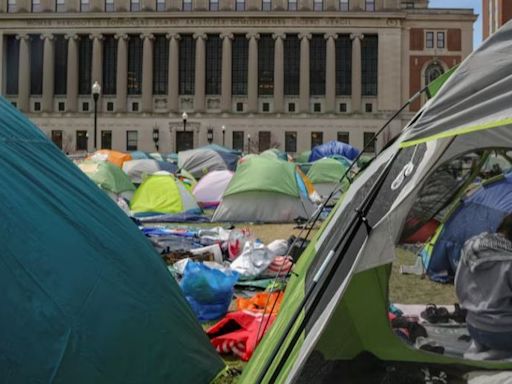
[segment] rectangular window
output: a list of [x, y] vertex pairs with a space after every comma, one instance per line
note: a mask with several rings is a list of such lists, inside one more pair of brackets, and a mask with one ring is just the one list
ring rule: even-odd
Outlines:
[[271, 34], [261, 34], [258, 44], [258, 95], [273, 95], [274, 87], [274, 40]]
[[288, 112], [294, 112], [296, 111], [295, 104], [296, 103], [288, 103]]
[[268, 149], [270, 149], [271, 143], [271, 132], [269, 131], [260, 131], [258, 134], [258, 149], [260, 153]]
[[30, 95], [42, 95], [43, 59], [44, 41], [40, 37], [40, 35], [30, 35]]
[[114, 0], [105, 0], [105, 11], [108, 12], [114, 12], [115, 10]]
[[434, 32], [426, 32], [426, 48], [432, 49], [433, 47], [434, 49]]
[[107, 112], [113, 112], [114, 110], [114, 102], [110, 102], [112, 101], [106, 103], [106, 108]]
[[312, 150], [315, 146], [323, 144], [323, 132], [312, 132], [311, 135], [311, 148]]
[[262, 103], [262, 112], [270, 112], [270, 103], [266, 102], [264, 103]]
[[349, 132], [341, 131], [342, 132], [337, 132], [337, 141], [344, 143], [349, 144]]
[[32, 0], [31, 5], [31, 11], [34, 12], [41, 12], [41, 5], [40, 0]]
[[191, 34], [183, 34], [179, 44], [179, 95], [193, 95], [195, 90], [195, 42]]
[[78, 42], [79, 46], [79, 95], [90, 95], [91, 91], [91, 75], [92, 53], [92, 42], [88, 35], [81, 35]]
[[83, 130], [80, 130], [76, 131], [76, 150], [79, 151], [88, 151], [88, 136], [87, 131]]
[[130, 0], [130, 11], [135, 12], [141, 11], [140, 10], [140, 0]]
[[55, 35], [54, 46], [54, 95], [66, 95], [67, 91], [67, 55], [68, 41], [66, 40], [64, 35], [58, 34], [60, 35]]
[[156, 0], [156, 10], [157, 12], [161, 12], [166, 11], [166, 1], [164, 0]]
[[18, 93], [19, 64], [19, 51], [20, 41], [13, 35], [9, 35], [6, 39], [6, 53], [5, 57], [6, 71], [6, 95], [17, 95]]
[[297, 152], [297, 132], [293, 132], [287, 131], [289, 132], [285, 132], [285, 152], [289, 153], [293, 153]]
[[128, 130], [126, 133], [126, 150], [129, 151], [136, 151], [138, 147], [138, 131]]
[[232, 148], [233, 150], [242, 151], [244, 150], [244, 132], [242, 131], [233, 131], [232, 134]]
[[310, 43], [310, 95], [315, 96], [320, 96], [325, 95], [326, 62], [326, 41], [323, 35], [319, 34], [313, 34]]
[[102, 93], [105, 95], [116, 95], [117, 69], [117, 41], [113, 35], [104, 35], [103, 46], [103, 76]]
[[245, 35], [238, 34], [234, 36], [232, 44], [232, 95], [247, 95], [248, 64], [248, 41]]
[[296, 11], [297, 9], [297, 0], [288, 0], [288, 10], [291, 11]]
[[219, 9], [219, 0], [210, 0], [209, 3], [209, 10], [212, 11], [218, 11]]
[[142, 90], [142, 62], [143, 46], [142, 39], [137, 35], [129, 35], [128, 46], [128, 72], [127, 91], [129, 95], [140, 95]]
[[270, 0], [262, 0], [262, 11], [271, 11], [272, 9], [272, 1]]
[[155, 35], [153, 54], [153, 94], [158, 95], [162, 95], [167, 94], [168, 88], [168, 74], [169, 52], [169, 46], [168, 41], [165, 35], [160, 35]]
[[339, 5], [340, 11], [344, 11], [345, 12], [349, 11], [349, 0], [340, 0]]
[[362, 70], [362, 96], [377, 96], [378, 70], [378, 35], [365, 35], [365, 36], [361, 43], [361, 48], [362, 52], [361, 56]]
[[375, 0], [365, 0], [365, 10], [367, 11], [371, 11], [371, 12], [375, 11]]
[[65, 110], [65, 102], [58, 102], [58, 111], [60, 112], [64, 112]]
[[237, 102], [236, 105], [236, 111], [239, 112], [243, 112], [244, 108], [244, 104], [241, 102]]
[[85, 12], [89, 11], [89, 0], [80, 0], [80, 12]]
[[415, 6], [414, 2], [410, 1], [406, 1], [408, 2], [402, 2], [402, 8], [409, 9], [414, 9], [415, 7]]
[[314, 103], [313, 106], [313, 111], [316, 112], [321, 112], [321, 103]]
[[245, 0], [234, 0], [236, 1], [235, 6], [235, 10], [238, 11], [245, 11]]
[[445, 49], [445, 33], [443, 32], [437, 32], [437, 48]]
[[375, 151], [375, 141], [373, 140], [374, 136], [375, 136], [373, 132], [364, 132], [363, 135], [363, 144], [364, 152], [370, 153], [374, 153]]
[[352, 42], [349, 35], [339, 35], [335, 43], [336, 53], [336, 95], [343, 95], [347, 96], [351, 95], [352, 65]]
[[88, 112], [89, 110], [89, 102], [82, 102], [82, 112]]
[[218, 34], [213, 35], [208, 35], [206, 42], [206, 95], [220, 95], [221, 91], [222, 63], [222, 41]]
[[370, 103], [366, 103], [365, 106], [365, 112], [370, 113], [373, 111], [373, 105]]
[[323, 0], [314, 0], [313, 9], [315, 11], [323, 11]]
[[63, 131], [61, 130], [52, 130], [51, 133], [51, 139], [54, 144], [60, 149], [62, 149], [62, 145]]
[[192, 0], [182, 0], [182, 11], [192, 11]]
[[139, 103], [137, 102], [132, 102], [131, 107], [131, 111], [134, 112], [138, 112], [139, 110]]
[[293, 35], [287, 35], [283, 43], [284, 51], [284, 68], [286, 69], [284, 75], [284, 95], [299, 95], [300, 64], [300, 41], [297, 34]]
[[34, 105], [33, 110], [36, 112], [40, 112], [41, 110], [41, 102], [36, 101], [35, 103], [34, 101]]
[[66, 11], [65, 0], [56, 0], [56, 4], [55, 6], [56, 12], [64, 12]]
[[102, 130], [101, 133], [101, 149], [112, 149], [112, 131], [110, 130]]
[[345, 103], [340, 103], [339, 106], [339, 112], [343, 113], [347, 112], [347, 104]]
[[8, 0], [8, 4], [7, 11], [9, 13], [13, 13], [17, 11], [16, 2], [16, 0]]

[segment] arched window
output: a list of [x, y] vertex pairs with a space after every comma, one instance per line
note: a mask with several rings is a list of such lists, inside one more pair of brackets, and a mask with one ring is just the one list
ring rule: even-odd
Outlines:
[[425, 73], [425, 85], [428, 85], [438, 77], [444, 73], [444, 71], [443, 67], [439, 64], [435, 62], [433, 63], [432, 63], [426, 68]]

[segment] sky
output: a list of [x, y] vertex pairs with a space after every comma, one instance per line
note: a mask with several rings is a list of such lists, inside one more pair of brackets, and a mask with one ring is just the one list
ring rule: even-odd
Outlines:
[[429, 8], [474, 8], [474, 13], [480, 15], [474, 25], [473, 43], [473, 49], [476, 49], [480, 44], [482, 40], [482, 18], [481, 16], [482, 0], [429, 0]]

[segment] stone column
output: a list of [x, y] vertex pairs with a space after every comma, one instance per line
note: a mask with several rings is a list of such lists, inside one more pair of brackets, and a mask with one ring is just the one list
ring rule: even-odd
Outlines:
[[365, 36], [362, 34], [351, 34], [352, 44], [352, 75], [351, 79], [352, 85], [351, 84], [352, 92], [352, 112], [360, 112], [362, 99], [361, 98], [361, 76], [362, 72], [361, 63], [361, 41]]
[[310, 68], [309, 41], [312, 37], [311, 33], [299, 33], [299, 39], [301, 40], [300, 59], [301, 59], [300, 66], [300, 76], [299, 93], [300, 97], [299, 102], [299, 111], [303, 113], [309, 112], [310, 84], [309, 74]]
[[248, 69], [248, 113], [256, 113], [258, 110], [258, 45], [259, 33], [247, 33], [245, 38], [249, 39]]
[[29, 35], [17, 35], [16, 38], [20, 41], [19, 54], [18, 96], [18, 107], [21, 111], [25, 112], [29, 112], [30, 107], [29, 103], [30, 95], [30, 39]]
[[221, 91], [221, 111], [225, 113], [232, 111], [232, 44], [232, 40], [234, 37], [232, 33], [228, 32], [220, 35], [223, 40], [222, 63], [222, 73], [221, 80], [222, 78]]
[[170, 112], [179, 112], [179, 43], [180, 35], [175, 33], [167, 34], [169, 41], [169, 58], [168, 81], [168, 108]]
[[326, 96], [326, 113], [335, 113], [336, 97], [336, 50], [335, 41], [338, 36], [334, 33], [326, 33], [324, 36], [327, 41], [326, 44], [326, 82], [325, 86]]
[[285, 38], [285, 33], [274, 33], [273, 37], [275, 41], [274, 54], [274, 112], [279, 113], [284, 112], [284, 48], [283, 41]]
[[194, 108], [195, 112], [201, 113], [205, 111], [206, 71], [206, 55], [205, 40], [207, 39], [207, 35], [204, 33], [195, 33], [193, 36], [196, 41], [195, 62], [195, 83]]
[[97, 81], [101, 86], [102, 82], [103, 52], [103, 37], [101, 33], [90, 34], [89, 38], [93, 41], [92, 48], [92, 59], [91, 80], [91, 84]]
[[117, 63], [117, 75], [116, 80], [117, 84], [116, 89], [117, 108], [117, 112], [126, 112], [127, 106], [127, 71], [128, 69], [127, 56], [128, 52], [127, 47], [128, 34], [118, 34], [114, 37], [118, 40]]
[[151, 113], [153, 109], [153, 45], [154, 35], [150, 33], [141, 34], [140, 38], [143, 39], [143, 63], [142, 86], [142, 112]]
[[65, 36], [68, 41], [67, 73], [67, 91], [66, 89], [67, 101], [66, 110], [69, 112], [77, 112], [78, 102], [78, 46], [77, 42], [79, 38], [77, 34], [70, 34]]
[[54, 84], [54, 36], [51, 34], [46, 34], [39, 37], [44, 41], [43, 62], [43, 79], [42, 102], [42, 112], [53, 112]]

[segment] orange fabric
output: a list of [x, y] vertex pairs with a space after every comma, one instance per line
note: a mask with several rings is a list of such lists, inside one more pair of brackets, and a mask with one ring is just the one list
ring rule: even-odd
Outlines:
[[[129, 154], [121, 152], [110, 150], [102, 149], [104, 150], [99, 150], [94, 153], [97, 154], [103, 154], [108, 156], [107, 161], [108, 161], [122, 168], [123, 164], [127, 161], [132, 160], [132, 156]], [[90, 158], [95, 155], [93, 154], [94, 155], [87, 157]]]
[[304, 182], [305, 186], [309, 196], [311, 196], [315, 191], [314, 185], [313, 184], [309, 178], [303, 173], [301, 169], [297, 166], [296, 169], [299, 174], [302, 178]]
[[[273, 307], [273, 314], [277, 314], [280, 308], [281, 303], [284, 293], [279, 291], [277, 292], [270, 293], [266, 292], [258, 293], [254, 296], [250, 298], [240, 298], [236, 299], [236, 305], [238, 310], [248, 310], [254, 312], [260, 313], [264, 312], [269, 314]], [[268, 306], [265, 308], [266, 304]]]

